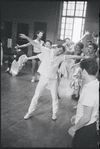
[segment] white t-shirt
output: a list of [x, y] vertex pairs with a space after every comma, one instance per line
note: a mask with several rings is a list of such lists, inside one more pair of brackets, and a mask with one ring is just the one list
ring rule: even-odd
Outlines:
[[96, 120], [96, 116], [98, 115], [99, 105], [99, 81], [96, 79], [87, 84], [85, 84], [81, 93], [80, 98], [78, 102], [77, 110], [76, 113], [76, 117], [75, 124], [80, 120], [83, 115], [83, 112], [84, 106], [93, 107], [93, 109], [90, 121], [85, 125], [88, 125], [95, 122]]
[[54, 52], [53, 48], [52, 50], [46, 47], [41, 46], [41, 49], [42, 53], [40, 54], [38, 54], [38, 56], [42, 62], [41, 63], [39, 68], [38, 71], [41, 75], [43, 75], [48, 78], [55, 79], [57, 79], [58, 76], [57, 75], [58, 67], [61, 62], [65, 60], [65, 55], [63, 55], [63, 54], [58, 56], [54, 56]]
[[[36, 38], [34, 41], [42, 46], [44, 43], [44, 41], [40, 40], [39, 42]], [[40, 53], [41, 51], [42, 50], [36, 47], [34, 47], [34, 52], [36, 53]]]

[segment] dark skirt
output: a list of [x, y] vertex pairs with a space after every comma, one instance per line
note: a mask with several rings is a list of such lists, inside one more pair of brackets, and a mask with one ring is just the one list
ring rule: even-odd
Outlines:
[[[32, 56], [35, 56], [41, 53], [42, 52], [38, 53], [32, 52]], [[37, 58], [33, 60], [40, 61], [40, 60], [41, 59]]]

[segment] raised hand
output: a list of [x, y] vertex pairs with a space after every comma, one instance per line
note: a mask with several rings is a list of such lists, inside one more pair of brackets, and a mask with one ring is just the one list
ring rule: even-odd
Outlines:
[[85, 31], [85, 34], [88, 35], [91, 33], [89, 31]]
[[28, 37], [24, 34], [19, 34], [19, 37], [23, 39], [26, 39]]
[[15, 47], [15, 49], [18, 49], [19, 47], [18, 43]]

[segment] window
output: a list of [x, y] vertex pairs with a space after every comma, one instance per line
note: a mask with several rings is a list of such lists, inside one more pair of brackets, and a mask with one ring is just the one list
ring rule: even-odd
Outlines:
[[87, 2], [85, 1], [64, 1], [63, 4], [61, 19], [60, 28], [60, 39], [63, 40], [68, 37], [69, 38], [73, 41], [75, 42], [80, 39], [80, 38], [83, 34], [84, 30], [85, 18], [86, 14]]

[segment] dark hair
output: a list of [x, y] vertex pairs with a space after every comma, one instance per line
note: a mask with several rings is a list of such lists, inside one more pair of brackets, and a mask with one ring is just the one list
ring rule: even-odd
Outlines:
[[63, 50], [63, 52], [65, 52], [65, 48], [62, 44], [59, 44], [58, 43], [57, 48], [62, 48]]
[[51, 46], [52, 44], [53, 43], [49, 40], [45, 40], [47, 41], [44, 43], [49, 42]]
[[92, 43], [92, 40], [88, 40], [86, 41]]
[[95, 51], [96, 52], [98, 48], [97, 44], [93, 43], [92, 43], [88, 45], [92, 45]]
[[38, 31], [37, 31], [35, 35], [39, 34], [40, 32], [44, 33], [44, 32], [40, 30]]
[[84, 45], [82, 42], [79, 42], [75, 45], [78, 46], [81, 48], [79, 49], [83, 49]]
[[100, 36], [97, 34], [95, 34], [94, 37], [98, 38]]
[[95, 59], [93, 58], [87, 58], [89, 59], [85, 59], [81, 61], [80, 66], [82, 69], [82, 70], [85, 69], [89, 75], [91, 75], [95, 76], [98, 70], [98, 65]]

